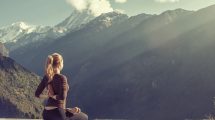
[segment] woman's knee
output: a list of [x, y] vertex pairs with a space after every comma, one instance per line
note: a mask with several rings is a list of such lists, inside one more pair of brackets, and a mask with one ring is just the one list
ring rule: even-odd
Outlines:
[[82, 112], [77, 114], [76, 114], [72, 117], [73, 119], [71, 120], [88, 120], [88, 115]]
[[84, 120], [88, 120], [88, 115], [82, 112], [81, 112], [83, 119]]

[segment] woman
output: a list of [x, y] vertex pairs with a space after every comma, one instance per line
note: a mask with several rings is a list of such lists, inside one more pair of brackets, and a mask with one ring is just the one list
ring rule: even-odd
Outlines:
[[71, 112], [72, 110], [74, 114], [73, 114], [69, 117], [67, 117], [65, 112], [66, 106], [66, 100], [69, 87], [66, 76], [65, 76], [61, 74], [60, 73], [63, 68], [63, 58], [60, 54], [56, 53], [53, 54], [48, 56], [45, 67], [45, 75], [42, 80], [37, 89], [35, 93], [35, 96], [39, 98], [44, 98], [44, 95], [42, 95], [43, 90], [46, 88], [48, 89], [48, 100], [45, 107], [43, 112], [43, 116], [44, 120], [88, 120], [88, 116], [80, 111], [81, 110], [77, 108], [75, 109], [70, 109]]

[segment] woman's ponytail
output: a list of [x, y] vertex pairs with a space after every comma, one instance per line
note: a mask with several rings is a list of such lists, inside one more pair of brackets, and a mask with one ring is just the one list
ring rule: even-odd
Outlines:
[[45, 67], [45, 75], [50, 79], [48, 80], [52, 80], [52, 79], [54, 75], [53, 62], [53, 58], [50, 54], [47, 58], [46, 64]]
[[46, 61], [45, 68], [45, 74], [49, 79], [49, 81], [52, 80], [53, 77], [56, 72], [57, 74], [57, 71], [61, 71], [63, 68], [63, 58], [60, 54], [56, 53], [52, 53], [54, 54], [48, 56]]

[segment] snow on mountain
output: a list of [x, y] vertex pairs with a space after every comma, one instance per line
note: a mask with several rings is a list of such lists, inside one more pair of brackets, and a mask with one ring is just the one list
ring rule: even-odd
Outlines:
[[34, 32], [37, 33], [42, 33], [47, 31], [51, 28], [47, 27], [41, 26], [30, 25], [24, 22], [18, 22], [14, 23], [8, 26], [0, 28], [0, 42], [5, 43], [13, 42], [14, 43], [16, 42], [21, 38], [26, 35]]
[[88, 12], [90, 11], [85, 11], [79, 12], [81, 11], [74, 10], [70, 16], [65, 19], [65, 20], [58, 24], [54, 27], [55, 31], [57, 30], [57, 31], [61, 33], [65, 32], [74, 31], [72, 30], [77, 30], [83, 27], [83, 25], [87, 24], [89, 22], [95, 18], [91, 13]]
[[55, 39], [62, 36], [71, 31], [80, 29], [82, 26], [90, 21], [95, 18], [95, 17], [88, 12], [86, 11], [82, 12], [74, 11], [73, 12], [70, 16], [60, 23], [53, 27], [47, 26], [42, 26], [30, 25], [24, 22], [18, 22], [8, 26], [0, 28], [0, 42], [5, 43], [6, 43], [6, 45], [10, 51], [14, 50], [20, 47], [28, 44], [45, 40]]
[[108, 28], [113, 25], [116, 24], [118, 24], [127, 19], [128, 19], [128, 16], [125, 14], [121, 14], [123, 13], [116, 11], [111, 12], [102, 14], [93, 20], [88, 23], [85, 28], [95, 30], [93, 31], [97, 31], [97, 32], [106, 28]]
[[124, 20], [129, 18], [128, 17], [126, 14], [123, 14], [117, 11], [115, 11], [113, 12], [105, 13], [100, 15], [100, 16], [96, 18], [95, 23], [96, 21], [104, 24], [105, 26], [106, 24], [106, 27], [110, 26], [115, 23], [119, 23], [119, 22]]
[[0, 29], [0, 42], [5, 43], [10, 52], [18, 48], [26, 45], [30, 43], [41, 42], [49, 40], [53, 40], [66, 34], [70, 32], [79, 30], [85, 27], [89, 27], [91, 29], [102, 30], [100, 29], [106, 28], [110, 26], [115, 23], [117, 23], [122, 20], [124, 20], [128, 18], [128, 16], [119, 12], [115, 11], [110, 13], [103, 14], [96, 18], [88, 11], [83, 11], [81, 12], [74, 10], [70, 16], [65, 19], [65, 20], [53, 27], [46, 26], [42, 26], [30, 25], [24, 22], [20, 22], [14, 23], [12, 25], [1, 28]]

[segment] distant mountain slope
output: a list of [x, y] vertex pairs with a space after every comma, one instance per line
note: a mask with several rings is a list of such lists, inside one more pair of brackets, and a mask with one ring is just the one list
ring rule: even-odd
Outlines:
[[27, 70], [10, 58], [2, 56], [0, 56], [0, 104], [1, 108], [0, 113], [0, 117], [7, 118], [7, 117], [12, 118], [41, 118], [42, 102], [34, 97], [34, 92], [39, 82], [39, 76]]
[[[84, 79], [89, 76], [97, 74], [100, 71], [122, 64], [128, 60], [150, 49], [152, 49], [156, 46], [162, 43], [165, 43], [168, 39], [165, 38], [169, 37], [169, 34], [164, 34], [160, 36], [160, 34], [163, 31], [158, 29], [168, 26], [171, 24], [173, 24], [182, 17], [185, 17], [190, 14], [190, 11], [180, 10], [182, 9], [178, 9], [174, 11], [167, 11], [169, 14], [169, 12], [172, 14], [166, 15], [167, 13], [166, 12], [160, 15], [148, 16], [140, 22], [136, 24], [137, 25], [133, 27], [128, 25], [127, 21], [131, 20], [126, 21], [119, 26], [113, 26], [115, 27], [128, 26], [127, 30], [126, 30], [121, 33], [116, 35], [107, 41], [107, 43], [101, 46], [94, 56], [89, 59], [87, 59], [83, 65], [87, 64], [88, 68], [84, 68], [87, 69], [91, 69], [90, 72], [86, 71], [85, 72], [87, 73], [82, 73], [82, 75], [78, 76], [80, 79]], [[163, 24], [167, 21], [168, 21], [171, 16], [172, 15], [173, 15], [171, 20], [172, 21], [167, 23], [169, 24]], [[154, 34], [153, 35], [154, 31], [160, 31], [160, 33]], [[120, 30], [122, 29], [118, 29], [116, 30]], [[157, 39], [153, 38], [157, 37]], [[163, 39], [159, 39], [159, 37], [161, 38]], [[155, 30], [150, 30], [153, 29]]]
[[[213, 100], [215, 88], [214, 87], [215, 56], [213, 51], [215, 50], [215, 36], [213, 31], [215, 30], [214, 21], [189, 32], [170, 42], [163, 45], [158, 48], [147, 51], [122, 64], [100, 72], [86, 80], [82, 79], [74, 85], [73, 98], [78, 99], [76, 101], [84, 106], [96, 116], [105, 117], [112, 115], [116, 118], [127, 117], [131, 119], [133, 118], [147, 120], [180, 120], [188, 118], [199, 119], [204, 118], [206, 114], [215, 112], [214, 109]], [[85, 71], [91, 72], [91, 68], [85, 68]], [[94, 104], [99, 105], [95, 110]], [[103, 110], [98, 112], [97, 109]], [[82, 93], [86, 93], [84, 97]], [[89, 96], [97, 96], [92, 98]], [[102, 116], [101, 113], [105, 113]]]
[[[106, 117], [111, 115], [116, 118], [126, 117], [131, 119], [154, 120], [180, 120], [188, 118], [198, 119], [200, 118], [204, 118], [206, 114], [214, 112], [213, 104], [213, 100], [215, 88], [214, 89], [215, 54], [214, 56], [215, 44], [215, 18], [207, 14], [213, 13], [215, 7], [212, 6], [207, 9], [204, 9], [176, 21], [170, 24], [166, 27], [162, 27], [163, 34], [155, 34], [157, 39], [154, 39], [153, 44], [157, 45], [152, 47], [147, 46], [147, 42], [138, 43], [143, 46], [142, 53], [138, 54], [125, 62], [113, 67], [109, 67], [105, 70], [101, 70], [96, 74], [87, 78], [81, 76], [83, 76], [92, 74], [93, 68], [98, 69], [104, 64], [108, 66], [113, 64], [123, 58], [120, 53], [126, 53], [123, 55], [133, 55], [128, 53], [128, 52], [138, 47], [137, 44], [130, 46], [136, 42], [134, 41], [130, 42], [127, 46], [118, 47], [110, 52], [98, 56], [97, 61], [88, 61], [88, 65], [80, 75], [79, 80], [74, 86], [74, 97], [79, 104], [87, 103], [84, 106], [96, 116]], [[161, 45], [154, 42], [160, 43], [160, 41], [173, 31], [178, 31], [177, 26], [173, 29], [169, 29], [170, 27], [178, 25], [179, 21], [188, 22], [192, 23], [191, 18], [200, 19], [200, 15], [205, 17], [204, 22], [200, 20], [191, 26], [186, 26], [186, 30], [183, 34], [184, 29], [175, 37], [162, 43]], [[144, 41], [153, 39], [144, 39], [138, 38]], [[95, 104], [100, 107], [94, 108]], [[97, 111], [96, 109], [104, 110], [102, 111]], [[97, 97], [90, 98], [90, 96], [95, 96]], [[106, 58], [110, 61], [105, 61]], [[84, 92], [86, 95], [82, 96]], [[114, 56], [116, 58], [112, 60]], [[102, 116], [101, 113], [105, 113]]]

